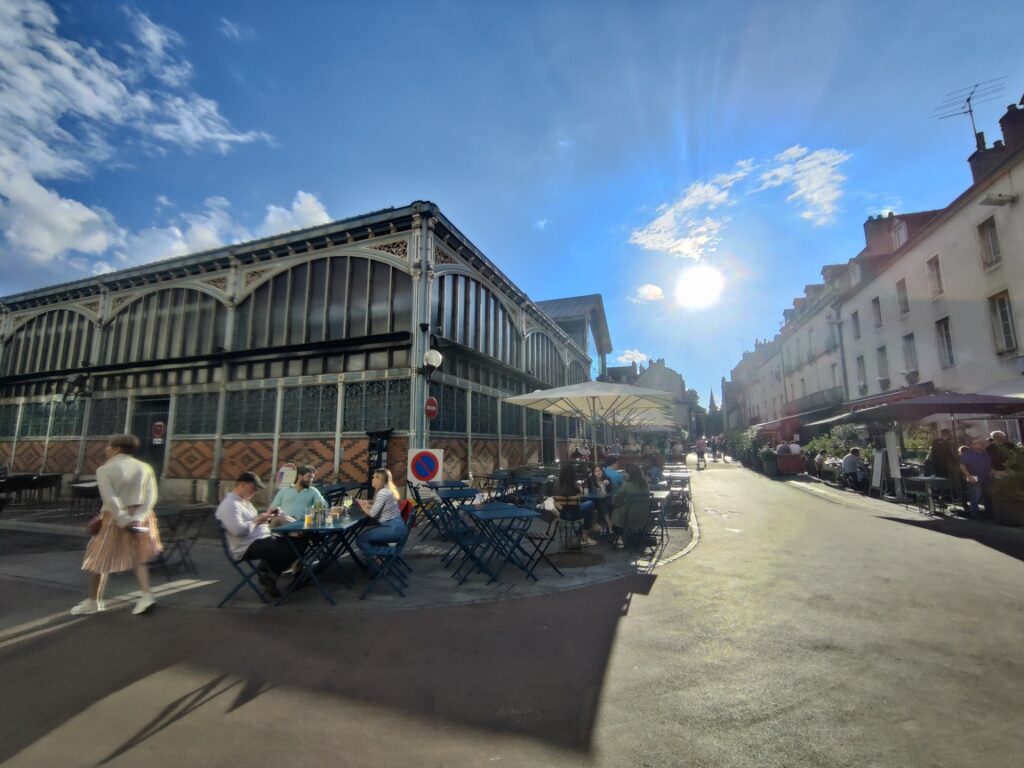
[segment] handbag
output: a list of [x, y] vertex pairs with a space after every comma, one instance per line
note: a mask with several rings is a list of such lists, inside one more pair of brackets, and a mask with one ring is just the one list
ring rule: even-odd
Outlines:
[[90, 536], [94, 536], [99, 533], [102, 525], [102, 512], [91, 517], [88, 522], [86, 528], [87, 531]]

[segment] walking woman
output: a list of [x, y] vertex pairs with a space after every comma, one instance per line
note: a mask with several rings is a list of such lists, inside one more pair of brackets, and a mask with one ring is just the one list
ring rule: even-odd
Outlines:
[[107, 461], [95, 472], [102, 503], [102, 519], [99, 533], [92, 537], [86, 549], [82, 569], [90, 573], [89, 597], [71, 609], [71, 613], [77, 615], [97, 613], [104, 610], [103, 594], [110, 573], [134, 570], [141, 594], [132, 612], [137, 615], [147, 612], [155, 603], [151, 591], [147, 564], [162, 548], [154, 510], [157, 499], [157, 482], [151, 467], [133, 456], [139, 446], [139, 440], [131, 435], [118, 435], [111, 438], [105, 450]]
[[389, 469], [376, 469], [373, 474], [371, 483], [375, 493], [372, 503], [368, 500], [360, 499], [358, 503], [363, 512], [371, 520], [378, 524], [367, 528], [355, 538], [361, 550], [364, 544], [379, 545], [402, 541], [406, 535], [406, 527], [401, 515], [399, 505], [399, 494]]

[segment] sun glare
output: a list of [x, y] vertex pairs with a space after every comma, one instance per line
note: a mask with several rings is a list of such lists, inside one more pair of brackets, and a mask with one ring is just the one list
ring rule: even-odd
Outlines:
[[713, 267], [703, 264], [699, 264], [686, 270], [680, 275], [676, 288], [676, 299], [679, 305], [685, 308], [696, 309], [709, 307], [717, 303], [720, 298], [725, 282], [723, 275]]

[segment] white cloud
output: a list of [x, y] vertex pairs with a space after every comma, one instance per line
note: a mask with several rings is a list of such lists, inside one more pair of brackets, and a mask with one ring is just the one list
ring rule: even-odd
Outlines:
[[313, 194], [299, 191], [293, 201], [290, 210], [274, 205], [267, 205], [265, 219], [260, 229], [260, 235], [270, 235], [314, 226], [331, 222], [331, 218], [320, 200]]
[[548, 222], [548, 219], [538, 219], [534, 221], [534, 228], [540, 230], [544, 230]]
[[162, 208], [167, 207], [173, 207], [173, 202], [165, 195], [162, 194], [157, 196], [156, 201], [156, 208], [158, 211]]
[[[157, 152], [179, 147], [195, 151], [211, 145], [223, 153], [235, 145], [270, 139], [259, 131], [238, 132], [220, 112], [217, 103], [187, 89], [193, 66], [177, 52], [185, 44], [179, 34], [134, 11], [126, 11], [137, 40], [125, 62], [119, 64], [96, 49], [60, 37], [55, 12], [41, 0], [5, 0], [0, 3], [0, 231], [12, 257], [26, 257], [38, 263], [60, 262], [70, 269], [87, 268], [87, 261], [74, 254], [102, 255], [106, 264], [120, 262], [127, 237], [108, 212], [65, 197], [46, 187], [45, 181], [86, 177], [98, 166], [118, 163], [116, 146], [130, 145], [132, 133]], [[197, 227], [192, 240], [204, 241]], [[181, 236], [188, 241], [186, 224]]]
[[796, 145], [775, 156], [772, 166], [761, 174], [761, 190], [786, 185], [793, 186], [793, 191], [786, 199], [800, 203], [805, 207], [800, 216], [819, 226], [828, 223], [834, 218], [838, 201], [842, 194], [842, 184], [847, 178], [838, 171], [838, 166], [851, 158], [849, 154], [836, 149], [820, 149], [810, 153], [804, 146]]
[[220, 20], [220, 30], [225, 37], [236, 42], [241, 40], [243, 36], [243, 30], [240, 25], [227, 19], [222, 17]]
[[732, 202], [731, 191], [732, 187], [748, 176], [755, 166], [752, 160], [737, 161], [734, 171], [717, 175], [709, 181], [697, 181], [691, 184], [677, 201], [659, 208], [659, 216], [647, 225], [633, 232], [629, 241], [646, 249], [692, 259], [700, 259], [714, 251], [720, 240], [719, 234], [728, 218], [715, 219], [705, 216], [699, 219], [695, 214], [701, 209], [709, 211]]
[[664, 300], [664, 294], [662, 289], [656, 285], [648, 283], [639, 287], [633, 295], [629, 297], [629, 301], [636, 303], [644, 303]]
[[648, 355], [638, 350], [627, 349], [617, 358], [616, 362], [627, 365], [634, 362], [640, 364], [647, 362], [650, 359]]
[[192, 66], [189, 61], [176, 58], [173, 50], [184, 45], [182, 37], [175, 31], [154, 22], [148, 16], [125, 7], [124, 11], [129, 18], [132, 28], [141, 47], [140, 54], [149, 72], [166, 85], [173, 87], [183, 87], [192, 76]]

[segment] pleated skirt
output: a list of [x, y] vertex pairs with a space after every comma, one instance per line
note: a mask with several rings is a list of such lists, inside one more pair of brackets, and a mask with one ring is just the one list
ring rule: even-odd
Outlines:
[[87, 546], [81, 570], [99, 574], [107, 574], [131, 570], [155, 557], [163, 548], [155, 515], [151, 512], [142, 520], [149, 528], [149, 533], [131, 533], [116, 524], [109, 512], [103, 512], [100, 532], [91, 538]]

